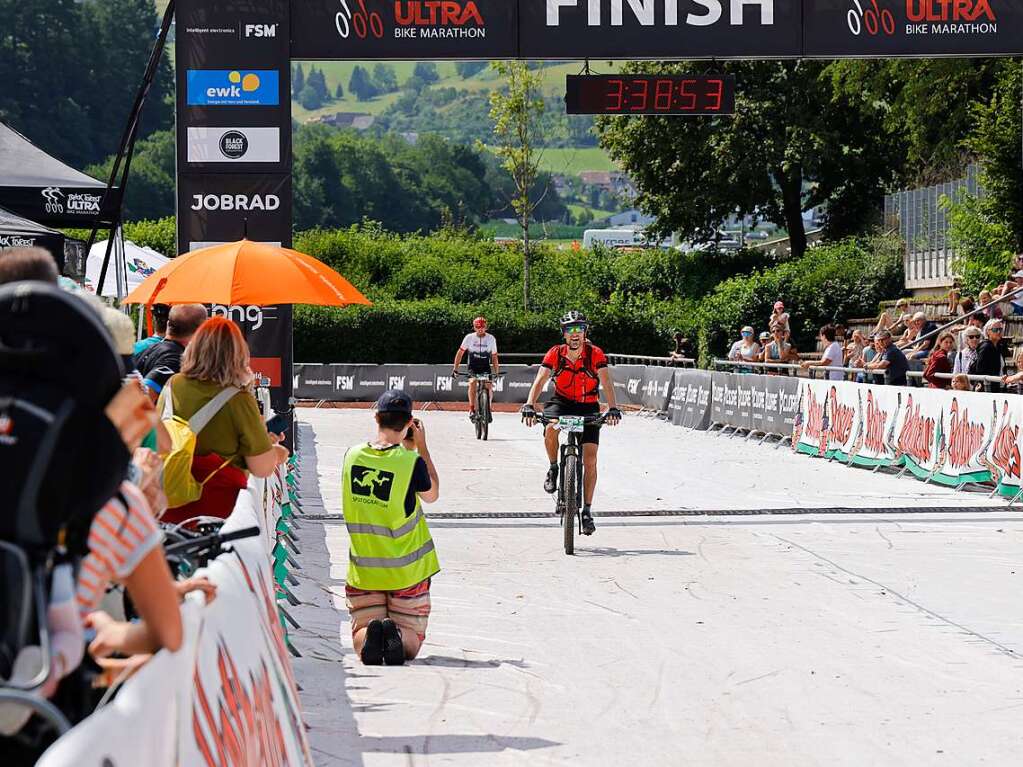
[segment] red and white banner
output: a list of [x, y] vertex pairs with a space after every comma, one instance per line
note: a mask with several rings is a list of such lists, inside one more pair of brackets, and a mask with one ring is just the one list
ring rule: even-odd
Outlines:
[[810, 380], [801, 382], [799, 413], [793, 434], [793, 449], [802, 453], [830, 458], [862, 466], [902, 466], [921, 479], [952, 486], [970, 483], [995, 483], [1002, 495], [1012, 497], [1021, 490], [1021, 447], [1020, 424], [1023, 420], [1023, 398], [1014, 394], [998, 394]]
[[208, 607], [196, 593], [183, 604], [184, 642], [178, 653], [161, 651], [126, 683], [111, 703], [89, 717], [53, 745], [37, 763], [42, 767], [117, 767], [144, 764], [148, 767], [237, 767], [313, 765], [301, 717], [300, 703], [275, 599], [270, 561], [284, 484], [280, 475], [265, 481], [252, 479], [223, 528], [224, 532], [259, 525], [265, 534], [232, 542], [232, 551], [220, 555], [204, 572], [218, 587], [216, 598]]

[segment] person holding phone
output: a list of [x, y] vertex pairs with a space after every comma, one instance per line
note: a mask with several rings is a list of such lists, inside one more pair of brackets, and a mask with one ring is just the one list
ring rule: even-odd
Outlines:
[[375, 440], [351, 447], [345, 455], [342, 473], [342, 510], [349, 537], [349, 564], [346, 582], [346, 597], [355, 651], [366, 665], [401, 665], [417, 656], [424, 640], [431, 608], [430, 584], [440, 567], [421, 503], [433, 503], [439, 498], [439, 478], [427, 445], [425, 427], [412, 416], [412, 400], [403, 390], [386, 390], [377, 401], [375, 418], [378, 429]]

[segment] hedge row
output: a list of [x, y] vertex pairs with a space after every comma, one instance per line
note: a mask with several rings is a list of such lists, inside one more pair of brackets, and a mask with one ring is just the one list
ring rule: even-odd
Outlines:
[[[477, 307], [434, 298], [418, 301], [382, 301], [371, 307], [324, 308], [300, 307], [296, 308], [294, 338], [296, 362], [442, 363], [451, 361], [464, 335], [471, 331], [471, 321], [481, 310]], [[560, 340], [557, 315], [495, 309], [486, 312], [491, 330], [498, 337], [499, 349], [508, 352], [542, 353]], [[594, 341], [609, 351], [627, 350], [631, 353], [664, 355], [667, 351], [666, 340], [647, 316], [616, 317], [606, 310], [592, 313]]]

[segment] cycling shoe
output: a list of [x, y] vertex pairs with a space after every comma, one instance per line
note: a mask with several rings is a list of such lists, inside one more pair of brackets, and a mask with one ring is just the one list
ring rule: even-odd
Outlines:
[[549, 468], [545, 479], [544, 486], [545, 492], [552, 494], [556, 492], [557, 488], [557, 483], [559, 470], [557, 466]]

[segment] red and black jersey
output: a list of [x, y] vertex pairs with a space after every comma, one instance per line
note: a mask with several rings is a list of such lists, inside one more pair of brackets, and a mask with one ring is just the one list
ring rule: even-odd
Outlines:
[[546, 354], [541, 364], [552, 371], [551, 376], [554, 382], [556, 395], [567, 400], [582, 403], [597, 403], [599, 386], [598, 370], [608, 367], [608, 361], [604, 352], [598, 347], [586, 342], [578, 359], [573, 361], [568, 358], [568, 346], [564, 344], [552, 347]]

